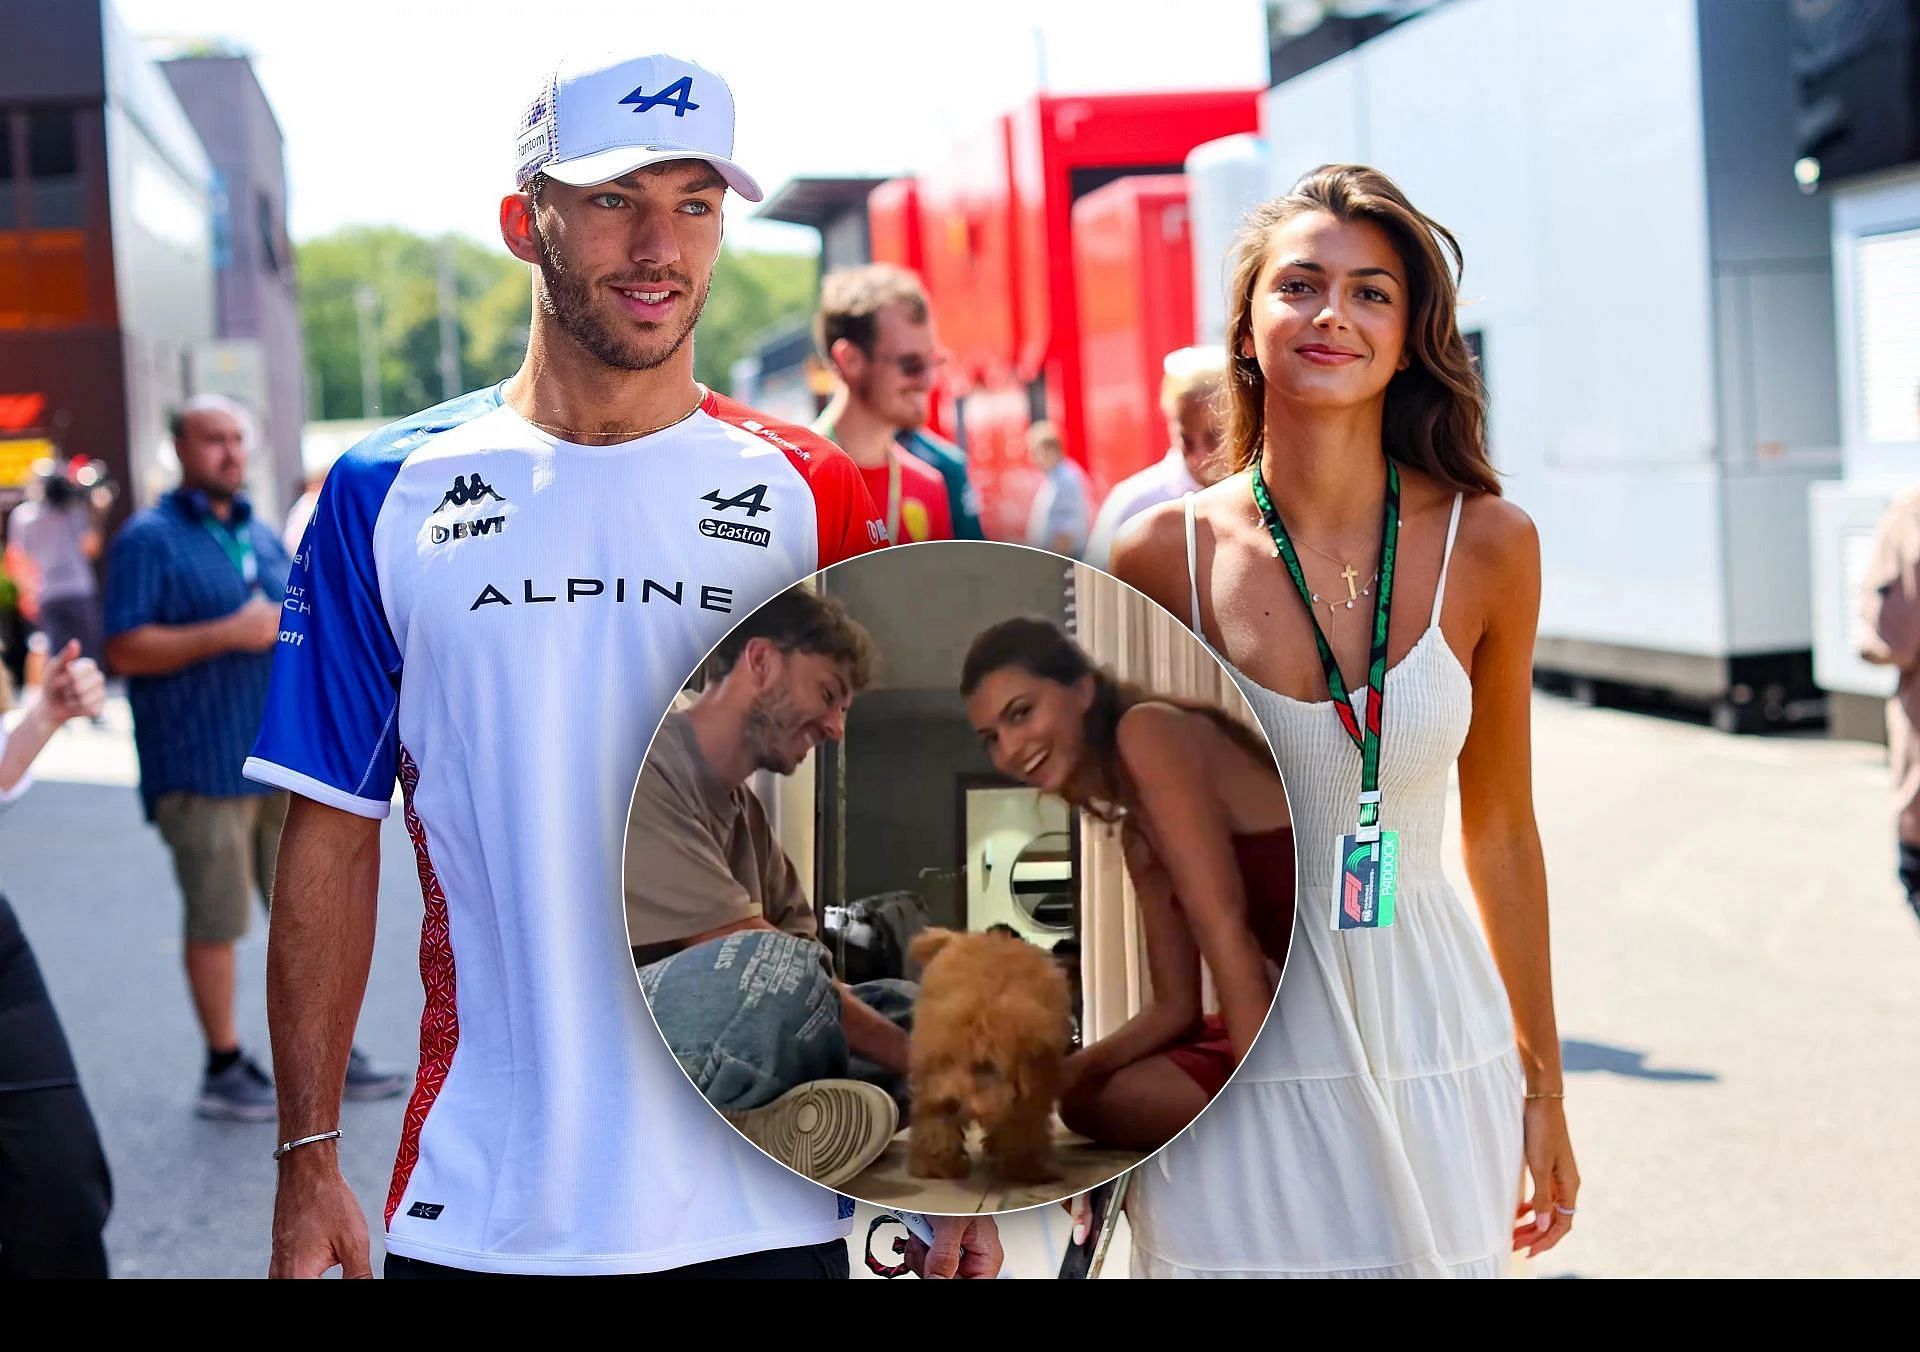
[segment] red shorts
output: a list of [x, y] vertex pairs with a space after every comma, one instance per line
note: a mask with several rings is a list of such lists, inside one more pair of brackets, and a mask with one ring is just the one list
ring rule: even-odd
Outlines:
[[1210, 1014], [1197, 1029], [1185, 1039], [1169, 1048], [1166, 1053], [1172, 1062], [1198, 1084], [1209, 1101], [1226, 1085], [1236, 1068], [1230, 1039], [1223, 1017]]

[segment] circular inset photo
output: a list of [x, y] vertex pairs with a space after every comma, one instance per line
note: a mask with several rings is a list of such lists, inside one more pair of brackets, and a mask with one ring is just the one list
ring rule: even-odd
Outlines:
[[1293, 920], [1295, 857], [1286, 793], [1267, 742], [1238, 688], [1211, 651], [1153, 601], [1101, 572], [1040, 550], [985, 542], [942, 542], [878, 551], [816, 574], [756, 609], [708, 654], [656, 731], [631, 803], [625, 846], [625, 913], [639, 981], [661, 1035], [694, 1086], [745, 1139], [800, 1174], [876, 1206], [948, 1215], [1019, 1210], [1091, 1190], [1139, 1163], [1186, 1128], [1230, 1079], [1260, 1032], [1284, 970]]

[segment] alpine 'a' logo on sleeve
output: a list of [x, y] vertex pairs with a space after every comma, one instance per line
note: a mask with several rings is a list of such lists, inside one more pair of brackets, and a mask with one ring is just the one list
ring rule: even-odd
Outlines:
[[699, 531], [710, 538], [750, 544], [764, 548], [769, 546], [771, 535], [769, 529], [728, 519], [722, 519], [721, 514], [733, 511], [744, 511], [750, 521], [762, 513], [774, 510], [765, 500], [769, 485], [762, 483], [727, 498], [717, 489], [704, 494], [701, 500], [713, 504], [712, 514], [699, 519]]

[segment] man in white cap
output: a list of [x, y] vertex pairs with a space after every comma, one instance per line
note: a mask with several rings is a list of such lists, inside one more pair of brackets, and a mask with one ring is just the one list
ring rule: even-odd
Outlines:
[[[370, 1276], [367, 1229], [338, 1165], [340, 1087], [373, 945], [380, 825], [400, 781], [424, 899], [421, 1063], [386, 1204], [387, 1275], [845, 1275], [849, 1204], [762, 1156], [719, 1120], [684, 1078], [651, 1023], [634, 975], [620, 907], [623, 823], [651, 733], [686, 675], [738, 617], [814, 570], [885, 543], [885, 530], [852, 462], [820, 437], [761, 416], [696, 384], [691, 341], [720, 248], [725, 190], [759, 201], [760, 188], [733, 160], [733, 99], [720, 77], [687, 61], [661, 56], [562, 65], [542, 83], [519, 130], [516, 190], [500, 204], [503, 242], [534, 270], [529, 352], [514, 377], [379, 430], [332, 468], [290, 579], [267, 714], [247, 773], [295, 794], [281, 847], [269, 957], [269, 1003], [281, 1131], [272, 1272]], [[999, 1264], [991, 1227], [944, 1223], [926, 1265], [940, 1275]]]

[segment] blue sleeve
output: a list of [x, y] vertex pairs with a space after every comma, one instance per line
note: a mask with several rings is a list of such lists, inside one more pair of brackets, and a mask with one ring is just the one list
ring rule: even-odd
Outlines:
[[144, 625], [161, 621], [162, 599], [166, 591], [166, 552], [162, 538], [137, 518], [126, 525], [115, 538], [108, 554], [103, 616], [105, 637], [110, 638]]
[[329, 474], [286, 582], [281, 630], [261, 733], [245, 768], [246, 777], [358, 815], [380, 819], [388, 814], [397, 771], [397, 720], [401, 658], [382, 603], [374, 554], [374, 526], [404, 456], [356, 447]]

